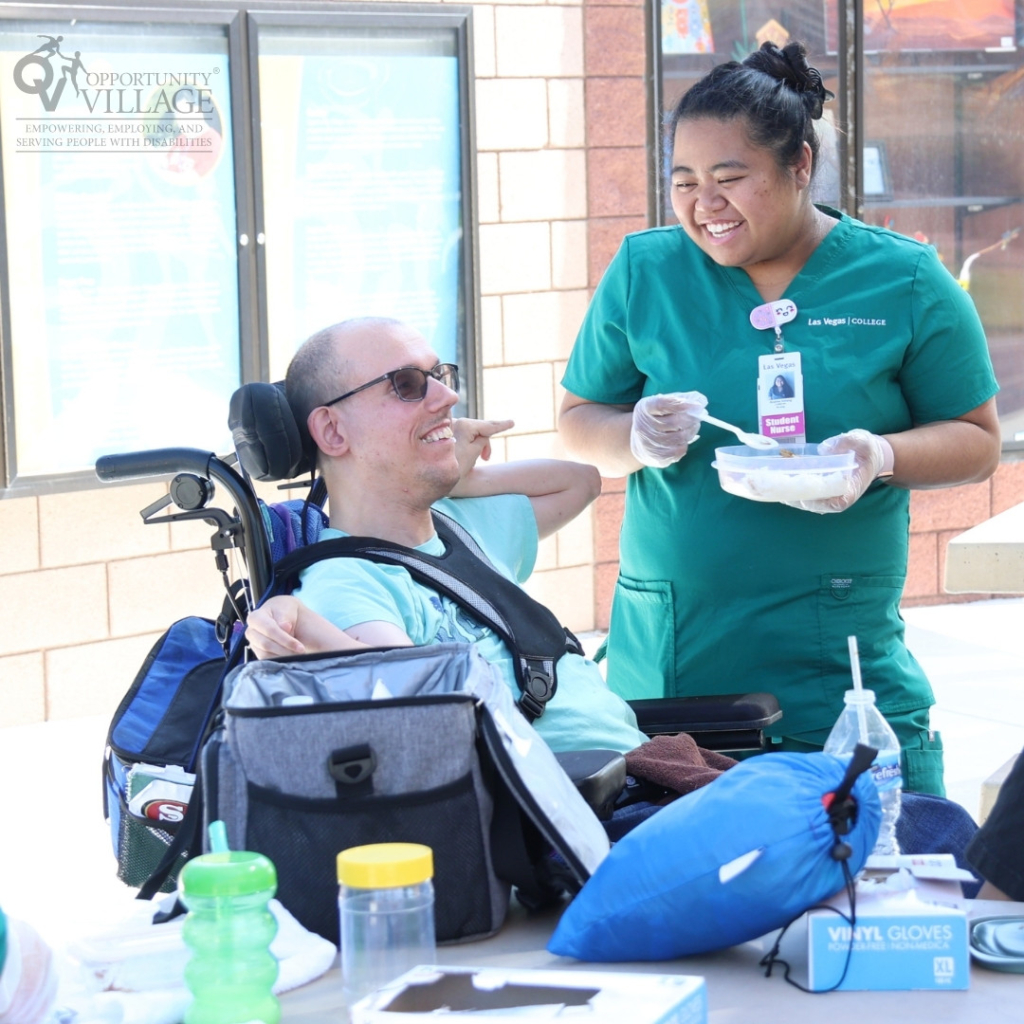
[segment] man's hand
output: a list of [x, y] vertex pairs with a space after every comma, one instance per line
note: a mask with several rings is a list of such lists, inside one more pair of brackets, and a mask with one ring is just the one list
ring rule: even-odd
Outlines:
[[296, 637], [301, 606], [297, 598], [287, 595], [278, 595], [270, 598], [248, 615], [246, 627], [246, 638], [251, 648], [259, 659], [306, 653], [306, 648]]
[[453, 429], [456, 445], [456, 455], [460, 470], [460, 481], [450, 493], [454, 497], [472, 496], [464, 485], [465, 480], [474, 468], [479, 458], [486, 462], [491, 457], [491, 439], [494, 435], [507, 430], [514, 426], [514, 420], [484, 420], [468, 418], [458, 418], [453, 421]]
[[698, 392], [649, 395], [637, 402], [633, 409], [630, 437], [630, 449], [634, 457], [643, 465], [658, 468], [664, 468], [678, 461], [686, 454], [688, 447], [697, 437], [701, 422], [696, 414], [707, 407], [707, 398]]

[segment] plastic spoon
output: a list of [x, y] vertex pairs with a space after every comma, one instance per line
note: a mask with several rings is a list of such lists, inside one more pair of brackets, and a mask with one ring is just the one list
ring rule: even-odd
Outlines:
[[736, 426], [712, 416], [704, 410], [696, 414], [701, 420], [729, 431], [735, 434], [739, 440], [750, 447], [766, 450], [776, 449], [780, 446], [777, 441], [764, 435], [745, 432]]

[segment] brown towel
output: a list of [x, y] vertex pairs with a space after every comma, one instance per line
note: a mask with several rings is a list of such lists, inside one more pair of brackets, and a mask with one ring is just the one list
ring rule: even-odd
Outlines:
[[699, 747], [689, 734], [681, 734], [656, 736], [625, 755], [628, 774], [657, 784], [682, 794], [688, 793], [707, 784], [738, 762], [728, 756]]

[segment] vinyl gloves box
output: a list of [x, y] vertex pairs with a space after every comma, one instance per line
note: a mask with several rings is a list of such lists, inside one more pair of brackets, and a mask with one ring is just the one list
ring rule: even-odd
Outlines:
[[[808, 987], [818, 990], [832, 987], [842, 974], [851, 940], [853, 947], [846, 976], [838, 990], [965, 990], [969, 983], [968, 921], [958, 902], [963, 898], [958, 879], [972, 877], [956, 868], [950, 855], [888, 858], [895, 862], [857, 882], [855, 928], [831, 910], [812, 910], [807, 916]], [[828, 902], [849, 914], [845, 893]]]
[[493, 1021], [496, 1013], [503, 1019], [527, 1021], [581, 1018], [592, 1024], [707, 1024], [707, 1000], [704, 979], [692, 976], [580, 971], [519, 970], [420, 965], [387, 986], [357, 1003], [350, 1009], [352, 1024], [410, 1024], [437, 1020], [438, 1016], [455, 1015], [460, 1022]]

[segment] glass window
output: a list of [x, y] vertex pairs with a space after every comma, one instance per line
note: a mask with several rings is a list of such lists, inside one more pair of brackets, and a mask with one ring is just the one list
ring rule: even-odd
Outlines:
[[1015, 42], [1014, 0], [955, 0], [945, 3], [896, 1], [881, 9], [864, 8], [864, 195], [859, 216], [868, 221], [932, 243], [949, 270], [971, 294], [983, 321], [1001, 390], [998, 399], [1005, 443], [1024, 438], [1024, 241], [1024, 207], [1024, 63]]
[[[875, 224], [928, 241], [972, 297], [983, 321], [1001, 390], [998, 399], [1005, 446], [1024, 448], [1024, 91], [1024, 64], [1019, 47], [1024, 8], [1021, 0], [896, 0], [858, 4], [860, 0], [795, 0], [781, 9], [755, 0], [660, 0], [661, 111], [670, 112], [686, 88], [718, 62], [741, 58], [767, 40], [782, 44], [792, 38], [801, 41], [836, 97], [819, 123], [823, 149], [815, 181], [815, 198]], [[859, 143], [861, 194], [841, 190], [840, 159], [845, 159], [839, 112], [843, 100], [852, 138]], [[852, 56], [850, 90], [840, 98], [840, 22], [853, 32], [855, 13], [863, 18], [863, 37]], [[660, 212], [665, 223], [675, 223], [663, 185]]]
[[[660, 0], [660, 45], [661, 59], [660, 94], [663, 123], [685, 91], [715, 65], [730, 60], [741, 60], [767, 40], [781, 46], [794, 39], [806, 45], [811, 63], [820, 70], [827, 87], [838, 94], [838, 62], [834, 47], [826, 53], [826, 18], [834, 19], [838, 0], [792, 0], [781, 8], [752, 0]], [[835, 206], [839, 205], [839, 173], [835, 121], [835, 102], [828, 105], [821, 123], [821, 159], [815, 182], [817, 200]], [[666, 186], [672, 142], [665, 138], [659, 186], [662, 223], [675, 224]]]
[[0, 5], [0, 408], [0, 498], [96, 486], [93, 465], [102, 454], [168, 447], [231, 450], [226, 420], [230, 396], [243, 379], [280, 380], [298, 343], [321, 327], [355, 315], [402, 318], [422, 331], [443, 361], [459, 363], [464, 384], [460, 415], [476, 410], [476, 317], [472, 225], [470, 9], [446, 5], [318, 3], [313, 11], [267, 0], [215, 9], [186, 0], [149, 8], [124, 0], [97, 7], [88, 0], [67, 0], [66, 5]]
[[272, 379], [281, 376], [297, 344], [316, 330], [351, 316], [380, 315], [405, 320], [423, 333], [443, 361], [460, 362], [468, 382], [465, 278], [467, 253], [463, 233], [467, 210], [461, 120], [461, 91], [458, 37], [453, 27], [312, 27], [266, 24], [257, 18], [260, 152], [265, 246], [267, 328]]
[[218, 26], [63, 21], [0, 21], [0, 144], [3, 154], [4, 239], [6, 246], [5, 320], [6, 452], [8, 483], [89, 471], [101, 453], [176, 445], [224, 448], [229, 438], [225, 424], [227, 400], [239, 381], [239, 315], [232, 116], [226, 28]]

